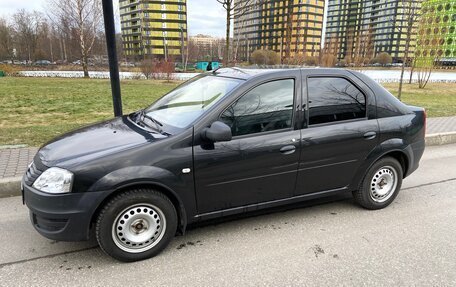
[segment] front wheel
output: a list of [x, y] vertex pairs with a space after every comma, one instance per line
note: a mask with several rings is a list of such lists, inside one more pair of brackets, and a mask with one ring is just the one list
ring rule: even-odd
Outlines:
[[167, 246], [175, 234], [177, 226], [177, 216], [175, 208], [169, 199], [162, 194], [153, 190], [140, 189], [125, 192], [118, 195], [112, 199], [104, 206], [99, 215], [96, 224], [96, 238], [102, 250], [107, 254], [120, 261], [129, 262], [150, 258], [156, 255]]
[[377, 161], [367, 172], [358, 190], [353, 192], [353, 195], [356, 202], [367, 209], [372, 209], [372, 210], [385, 208], [392, 203], [398, 194], [402, 184], [402, 180], [403, 170], [401, 164], [395, 159], [391, 157], [386, 157]]

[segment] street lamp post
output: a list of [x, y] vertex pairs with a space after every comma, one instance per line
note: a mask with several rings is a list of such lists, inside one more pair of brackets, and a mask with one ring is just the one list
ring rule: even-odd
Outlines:
[[106, 38], [107, 50], [109, 62], [110, 74], [111, 87], [113, 103], [114, 114], [116, 117], [122, 115], [122, 105], [120, 83], [118, 63], [117, 57], [116, 44], [116, 38], [114, 17], [113, 8], [113, 0], [103, 0], [102, 3], [103, 8], [104, 22]]

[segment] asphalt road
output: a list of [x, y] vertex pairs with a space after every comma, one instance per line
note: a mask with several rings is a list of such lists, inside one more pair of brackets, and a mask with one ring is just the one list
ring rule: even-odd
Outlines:
[[456, 144], [428, 148], [418, 171], [404, 181], [403, 189], [394, 203], [384, 210], [368, 211], [358, 207], [348, 196], [329, 199], [326, 203], [315, 202], [286, 211], [282, 211], [195, 228], [189, 231], [185, 236], [177, 237], [163, 253], [153, 259], [129, 264], [119, 263], [104, 255], [94, 242], [78, 243], [66, 243], [46, 240], [37, 234], [29, 223], [27, 209], [22, 205], [19, 197], [0, 199], [0, 286], [219, 286], [314, 286], [318, 285], [345, 286], [361, 285], [378, 286], [456, 286], [456, 187]]

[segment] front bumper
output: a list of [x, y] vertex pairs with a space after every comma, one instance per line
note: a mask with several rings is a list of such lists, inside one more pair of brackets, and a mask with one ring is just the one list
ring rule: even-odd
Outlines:
[[101, 203], [109, 194], [109, 192], [89, 192], [58, 194], [49, 194], [39, 191], [28, 185], [22, 180], [23, 195], [23, 199], [30, 211], [30, 219], [35, 229], [42, 235], [47, 238], [60, 241], [80, 241], [89, 239], [89, 233], [93, 216], [97, 208]]

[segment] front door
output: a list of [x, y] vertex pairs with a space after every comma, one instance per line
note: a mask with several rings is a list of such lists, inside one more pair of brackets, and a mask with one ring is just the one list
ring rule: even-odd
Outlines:
[[[194, 163], [198, 210], [200, 214], [291, 197], [294, 190], [299, 160], [299, 146], [300, 130], [294, 128], [294, 108], [299, 78], [276, 80], [259, 84], [238, 98], [226, 109], [221, 114], [218, 120], [222, 121], [231, 127], [233, 139], [228, 142], [198, 145], [194, 146]], [[194, 136], [198, 136], [197, 130]]]

